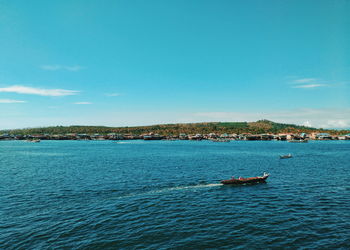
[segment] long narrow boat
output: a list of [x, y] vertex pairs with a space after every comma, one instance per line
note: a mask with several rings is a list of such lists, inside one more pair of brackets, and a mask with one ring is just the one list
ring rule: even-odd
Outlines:
[[241, 178], [243, 177], [236, 178], [232, 177], [231, 179], [227, 180], [222, 180], [221, 183], [224, 184], [248, 184], [259, 183], [266, 182], [266, 180], [269, 176], [269, 174], [264, 172], [264, 174], [265, 175], [261, 176], [246, 178]]

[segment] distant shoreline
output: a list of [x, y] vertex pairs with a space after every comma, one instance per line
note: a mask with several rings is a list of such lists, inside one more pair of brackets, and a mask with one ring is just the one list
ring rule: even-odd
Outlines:
[[65, 127], [61, 126], [40, 128], [0, 131], [0, 140], [25, 140], [29, 141], [52, 140], [148, 140], [211, 140], [217, 142], [226, 142], [232, 140], [243, 140], [250, 141], [257, 140], [266, 141], [275, 140], [295, 142], [306, 142], [309, 140], [350, 140], [350, 130], [329, 130], [312, 128], [298, 125], [277, 123], [266, 120], [262, 120], [255, 122], [221, 122], [199, 123], [177, 124], [170, 124], [146, 126], [132, 127], [114, 127], [92, 126], [71, 126]]
[[89, 126], [57, 126], [33, 128], [16, 129], [0, 130], [0, 135], [15, 135], [19, 136], [38, 135], [48, 135], [52, 136], [57, 135], [66, 136], [78, 134], [91, 136], [95, 134], [102, 135], [107, 135], [109, 134], [139, 136], [150, 134], [157, 134], [163, 136], [178, 136], [182, 134], [191, 135], [201, 134], [202, 135], [215, 134], [219, 135], [224, 134], [251, 134], [255, 135], [264, 134], [271, 134], [275, 135], [280, 134], [300, 134], [304, 133], [308, 134], [315, 133], [327, 133], [333, 136], [342, 136], [350, 133], [350, 130], [342, 130], [315, 128], [291, 124], [278, 123], [266, 120], [260, 120], [255, 122], [213, 122], [191, 123], [165, 124], [146, 126], [124, 127]]
[[290, 133], [268, 134], [225, 134], [210, 133], [208, 134], [188, 134], [182, 133], [178, 135], [170, 135], [166, 136], [152, 133], [140, 135], [110, 133], [106, 135], [94, 134], [75, 134], [69, 133], [71, 134], [59, 135], [61, 134], [51, 135], [46, 134], [24, 135], [4, 134], [0, 135], [0, 141], [17, 140], [32, 142], [39, 142], [42, 140], [61, 140], [100, 141], [109, 140], [113, 141], [132, 140], [143, 140], [147, 141], [152, 140], [169, 140], [167, 141], [184, 140], [197, 141], [206, 140], [216, 142], [245, 141], [286, 141], [294, 143], [306, 143], [311, 140], [350, 140], [350, 134], [344, 135], [331, 135], [327, 133]]

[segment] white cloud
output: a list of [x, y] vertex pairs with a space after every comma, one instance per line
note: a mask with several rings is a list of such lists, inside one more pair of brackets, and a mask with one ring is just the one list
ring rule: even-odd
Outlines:
[[119, 93], [108, 93], [104, 95], [112, 97], [118, 96], [121, 96], [123, 94]]
[[81, 105], [89, 105], [93, 103], [90, 102], [76, 102], [72, 104]]
[[40, 68], [44, 70], [51, 71], [63, 70], [72, 71], [78, 71], [83, 69], [85, 68], [79, 65], [66, 66], [64, 65], [41, 65]]
[[292, 87], [295, 88], [316, 88], [320, 87], [329, 86], [325, 84], [306, 84], [304, 85], [297, 85]]
[[21, 94], [28, 94], [46, 96], [60, 96], [75, 95], [79, 93], [79, 91], [70, 90], [58, 89], [47, 89], [37, 88], [22, 86], [15, 85], [13, 86], [2, 88], [0, 88], [0, 92], [16, 93]]
[[13, 103], [26, 103], [26, 101], [19, 100], [7, 99], [0, 99], [0, 103], [8, 103], [6, 104]]
[[291, 87], [293, 88], [308, 89], [313, 89], [323, 87], [335, 87], [345, 83], [340, 82], [336, 83], [331, 82], [317, 78], [301, 78], [299, 79], [294, 79], [288, 83], [292, 85]]
[[340, 128], [350, 128], [350, 123], [348, 119], [339, 119], [337, 120], [328, 120], [326, 124], [323, 125], [323, 127]]
[[312, 127], [311, 123], [309, 121], [305, 121], [302, 125], [308, 127]]
[[313, 82], [317, 80], [316, 78], [303, 78], [301, 79], [297, 79], [293, 81], [296, 83], [308, 83]]

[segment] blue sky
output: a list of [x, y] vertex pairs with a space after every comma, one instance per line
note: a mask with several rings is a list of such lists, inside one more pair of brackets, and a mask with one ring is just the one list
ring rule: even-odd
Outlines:
[[264, 118], [279, 122], [288, 122], [328, 128], [350, 128], [350, 1], [296, 1], [187, 1], [140, 0], [130, 1], [102, 1], [78, 0], [37, 1], [0, 0], [0, 128], [17, 128], [56, 125], [91, 125], [128, 126], [181, 122], [226, 121], [253, 121]]

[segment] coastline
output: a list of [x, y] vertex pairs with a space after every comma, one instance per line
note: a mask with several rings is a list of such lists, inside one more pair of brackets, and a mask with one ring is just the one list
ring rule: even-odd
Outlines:
[[309, 141], [314, 141], [345, 140], [350, 140], [350, 134], [342, 135], [332, 135], [325, 133], [314, 133], [308, 134], [304, 133], [300, 134], [231, 134], [223, 134], [219, 135], [214, 133], [206, 134], [189, 134], [189, 135], [182, 133], [178, 135], [162, 135], [150, 133], [141, 135], [125, 134], [119, 134], [111, 133], [106, 135], [94, 134], [56, 134], [52, 135], [44, 134], [26, 135], [4, 134], [0, 135], [0, 141], [19, 140], [35, 142], [39, 142], [42, 140], [92, 140], [96, 141], [109, 140], [113, 141], [130, 140], [166, 140], [170, 141], [181, 140], [199, 141], [203, 140], [207, 140], [215, 142], [244, 141], [285, 141], [293, 143], [305, 143]]

